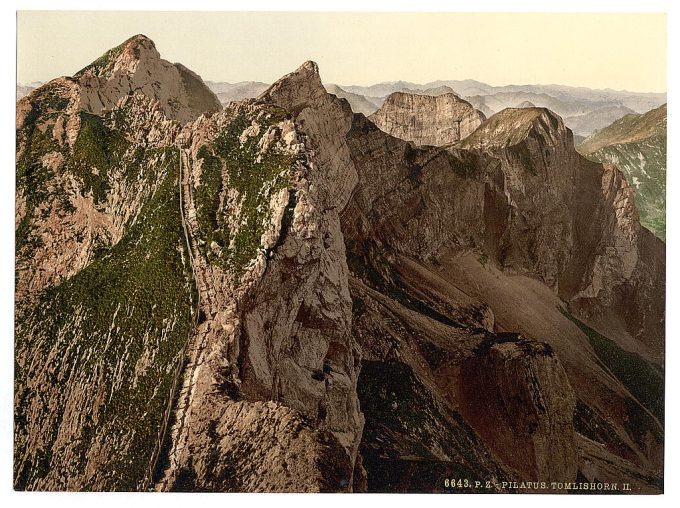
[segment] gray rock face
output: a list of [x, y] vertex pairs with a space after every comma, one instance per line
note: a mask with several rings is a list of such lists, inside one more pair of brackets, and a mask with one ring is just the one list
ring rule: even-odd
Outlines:
[[111, 50], [87, 67], [78, 72], [74, 77], [80, 86], [80, 99], [79, 108], [95, 114], [107, 109], [112, 109], [119, 98], [134, 90], [139, 91], [149, 97], [159, 101], [163, 110], [168, 117], [182, 123], [196, 119], [201, 113], [219, 110], [221, 106], [217, 98], [196, 74], [180, 64], [173, 64], [161, 59], [153, 41], [139, 34]]
[[386, 133], [407, 141], [411, 141], [418, 146], [423, 145], [440, 146], [453, 143], [465, 138], [477, 128], [485, 119], [484, 115], [472, 107], [469, 103], [450, 93], [433, 96], [429, 95], [411, 94], [398, 92], [390, 95], [385, 101], [379, 110], [369, 116], [370, 120]]
[[[190, 359], [183, 375], [182, 389], [171, 434], [170, 463], [157, 487], [163, 489], [233, 490], [239, 484], [252, 491], [352, 490], [354, 469], [363, 423], [356, 392], [361, 354], [351, 332], [351, 303], [347, 282], [347, 269], [338, 213], [344, 206], [357, 177], [342, 139], [350, 127], [347, 104], [332, 98], [322, 87], [315, 64], [309, 62], [274, 84], [258, 101], [232, 107], [186, 128], [181, 138], [187, 149], [188, 172], [186, 210], [192, 241], [203, 315], [207, 316], [189, 345]], [[268, 416], [256, 425], [292, 441], [286, 456], [270, 455], [262, 477], [238, 480], [231, 475], [209, 473], [215, 452], [231, 457], [233, 461], [249, 461], [253, 457], [243, 451], [252, 444], [252, 434], [233, 432], [226, 419], [233, 418], [233, 400], [246, 399], [239, 406], [250, 407], [247, 401], [274, 400], [281, 406], [271, 406], [274, 413], [293, 409], [309, 428], [310, 437], [324, 454], [316, 471], [318, 483], [303, 474], [317, 459], [302, 451], [307, 447], [295, 435], [299, 426], [278, 426]], [[220, 257], [235, 246], [209, 240], [201, 220], [203, 206], [198, 199], [212, 164], [234, 164], [235, 153], [223, 148], [231, 135], [235, 151], [254, 149], [265, 166], [239, 156], [240, 172], [252, 166], [252, 174], [221, 176], [222, 195], [215, 217], [234, 220], [230, 235], [239, 237], [244, 224], [262, 224], [262, 238], [252, 238], [255, 249], [244, 253], [240, 271]], [[253, 179], [270, 164], [268, 155], [277, 159], [285, 153], [290, 165], [270, 174], [273, 179], [239, 184], [243, 178]], [[259, 206], [244, 201], [246, 189], [272, 189]], [[295, 124], [290, 120], [271, 121], [272, 116], [282, 115], [295, 110]], [[184, 478], [192, 478], [191, 485], [182, 487]], [[216, 438], [221, 448], [214, 452]]]

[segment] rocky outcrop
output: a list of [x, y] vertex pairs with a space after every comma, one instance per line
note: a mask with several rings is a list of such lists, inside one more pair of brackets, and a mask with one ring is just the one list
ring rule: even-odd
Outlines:
[[[546, 465], [545, 451], [526, 459], [523, 476], [533, 467], [573, 477], [579, 469], [573, 428], [569, 425], [576, 392], [582, 403], [615, 422], [607, 438], [597, 437], [645, 471], [658, 469], [658, 458], [638, 436], [648, 432], [658, 444], [660, 425], [645, 416], [644, 432], [630, 427], [628, 417], [655, 408], [650, 398], [640, 407], [633, 385], [602, 370], [600, 343], [592, 331], [580, 332], [560, 310], [567, 300], [573, 311], [593, 323], [625, 349], [637, 351], [650, 361], [658, 359], [655, 339], [663, 322], [660, 303], [651, 311], [648, 302], [660, 300], [645, 280], [663, 280], [662, 252], [637, 221], [629, 188], [618, 171], [610, 166], [594, 165], [575, 154], [570, 134], [558, 117], [544, 109], [508, 110], [490, 119], [454, 149], [413, 148], [407, 143], [386, 135], [358, 116], [348, 141], [360, 180], [342, 219], [352, 273], [361, 283], [353, 287], [369, 286], [374, 291], [353, 293], [356, 309], [375, 308], [370, 319], [359, 319], [355, 309], [355, 329], [364, 350], [396, 356], [416, 370], [418, 377], [460, 412], [489, 448], [501, 450], [474, 415], [462, 408], [461, 390], [472, 381], [459, 374], [471, 365], [467, 359], [485, 339], [471, 332], [484, 328], [489, 332], [515, 331], [538, 343], [545, 342], [555, 351], [546, 356], [557, 365], [541, 374], [538, 391], [554, 400], [553, 411], [543, 416], [546, 430], [527, 433], [527, 442], [544, 442], [548, 435], [565, 450], [563, 462]], [[480, 404], [476, 410], [486, 415], [493, 404], [502, 409], [509, 385], [497, 378], [486, 392], [496, 394], [496, 401]], [[624, 308], [617, 295], [624, 288], [648, 304]], [[607, 281], [585, 302], [578, 294], [607, 271]], [[647, 317], [644, 336], [631, 337], [641, 325], [627, 326], [643, 314]], [[532, 365], [532, 348], [517, 350], [522, 365]], [[647, 471], [639, 476], [639, 489], [656, 489], [656, 480], [647, 481]], [[370, 449], [385, 450], [383, 434], [370, 444]], [[612, 417], [613, 406], [628, 407], [623, 418]], [[595, 258], [612, 255], [606, 265], [594, 266]], [[503, 459], [496, 459], [511, 471], [520, 471]], [[371, 434], [373, 422], [369, 417], [365, 431]], [[520, 432], [508, 423], [508, 435]], [[560, 413], [561, 405], [572, 410]]]
[[546, 482], [577, 478], [578, 454], [573, 419], [576, 403], [576, 397], [560, 362], [549, 345], [525, 340], [520, 337], [503, 337], [503, 341], [482, 342], [475, 350], [474, 355], [463, 363], [461, 371], [461, 412], [482, 436], [485, 442], [500, 458], [522, 478], [538, 478]]
[[417, 146], [424, 145], [442, 146], [453, 143], [465, 138], [477, 128], [485, 119], [484, 115], [475, 109], [468, 103], [452, 93], [437, 95], [414, 94], [398, 92], [389, 95], [378, 111], [369, 117], [380, 129], [391, 135], [404, 140], [411, 141]]
[[[309, 63], [275, 83], [258, 101], [230, 107], [185, 129], [181, 139], [187, 151], [186, 213], [201, 297], [201, 311], [205, 316], [187, 349], [190, 353], [170, 438], [169, 465], [159, 483], [159, 489], [179, 489], [186, 476], [193, 478], [192, 490], [229, 490], [239, 488], [282, 491], [352, 490], [355, 463], [363, 422], [356, 393], [360, 352], [350, 332], [351, 306], [347, 284], [347, 269], [338, 216], [356, 179], [341, 139], [350, 126], [346, 121], [347, 104], [333, 99], [322, 87], [315, 64]], [[310, 430], [310, 439], [333, 455], [320, 459], [293, 452], [308, 447], [296, 437], [302, 424], [269, 428], [268, 416], [257, 427], [291, 441], [287, 456], [271, 454], [261, 476], [237, 478], [232, 474], [210, 475], [216, 451], [209, 444], [217, 440], [235, 462], [253, 460], [246, 446], [252, 446], [252, 433], [235, 433], [225, 419], [231, 418], [235, 401], [248, 408], [251, 401], [277, 401], [283, 407], [271, 406], [275, 413], [293, 410]], [[318, 482], [309, 481], [302, 472], [317, 461]], [[295, 123], [284, 117], [293, 110]], [[213, 223], [227, 232], [216, 234]]]

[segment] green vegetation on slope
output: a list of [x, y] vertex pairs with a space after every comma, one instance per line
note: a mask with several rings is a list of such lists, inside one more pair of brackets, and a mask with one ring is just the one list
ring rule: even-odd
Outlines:
[[664, 413], [664, 375], [660, 368], [644, 360], [640, 355], [621, 349], [615, 342], [599, 333], [560, 307], [560, 311], [586, 334], [596, 354], [602, 363], [635, 397], [645, 407], [661, 421], [663, 421]]
[[582, 155], [595, 162], [606, 162], [614, 164], [623, 172], [630, 185], [635, 189], [636, 203], [640, 216], [640, 222], [658, 237], [665, 241], [666, 227], [666, 144], [666, 104], [642, 115], [628, 115], [616, 121], [606, 128], [596, 132], [576, 148]]
[[80, 112], [81, 127], [73, 147], [73, 156], [70, 160], [69, 168], [80, 177], [83, 184], [83, 192], [92, 192], [96, 204], [105, 200], [106, 194], [109, 189], [108, 172], [111, 168], [120, 165], [123, 156], [129, 145], [124, 136], [120, 131], [109, 128], [105, 123], [103, 118], [84, 112]]
[[[293, 155], [281, 153], [273, 146], [260, 155], [258, 144], [268, 127], [281, 121], [286, 114], [282, 109], [270, 108], [267, 115], [261, 115], [258, 121], [260, 128], [258, 135], [249, 137], [242, 146], [239, 137], [251, 123], [251, 119], [242, 114], [238, 115], [219, 135], [211, 144], [201, 147], [197, 155], [202, 159], [201, 179], [195, 193], [195, 199], [201, 238], [205, 243], [204, 250], [210, 261], [232, 271], [239, 280], [250, 261], [255, 258], [261, 245], [261, 237], [270, 219], [269, 203], [271, 196], [289, 184], [289, 170], [297, 158]], [[235, 203], [222, 203], [221, 199], [227, 199], [223, 191], [226, 187], [239, 193]], [[228, 205], [234, 206], [239, 210], [236, 217], [227, 217], [225, 209]], [[227, 218], [238, 226], [231, 229], [227, 223]], [[212, 241], [219, 247], [216, 251], [211, 247]]]
[[26, 198], [26, 211], [15, 232], [15, 247], [17, 256], [30, 257], [36, 247], [40, 246], [40, 240], [31, 236], [31, 227], [38, 206], [45, 202], [47, 195], [45, 185], [52, 175], [50, 170], [42, 164], [39, 158], [53, 150], [53, 142], [49, 132], [44, 133], [33, 126], [26, 128], [27, 146], [17, 162], [16, 177], [16, 184]]
[[640, 222], [658, 237], [665, 242], [666, 230], [666, 135], [647, 139], [638, 143], [618, 144], [604, 147], [586, 157], [597, 162], [607, 162], [615, 164], [624, 174], [630, 185], [635, 189], [636, 203], [640, 216]]
[[[32, 224], [38, 207], [42, 206], [42, 214], [49, 214], [49, 205], [47, 183], [54, 177], [53, 172], [41, 162], [42, 157], [51, 152], [61, 150], [53, 138], [53, 127], [55, 118], [68, 106], [69, 100], [59, 95], [60, 91], [56, 85], [47, 84], [36, 91], [31, 102], [33, 106], [22, 127], [16, 131], [16, 140], [18, 156], [16, 167], [16, 187], [26, 199], [26, 211], [15, 232], [16, 257], [28, 258], [41, 243], [39, 238], [31, 236]], [[62, 189], [58, 188], [51, 192], [61, 200], [63, 206], [68, 208], [70, 204]]]
[[[82, 474], [86, 463], [85, 458], [95, 439], [109, 443], [107, 466], [101, 470], [97, 485], [116, 490], [136, 490], [148, 467], [164, 414], [180, 352], [190, 332], [193, 292], [181, 228], [177, 189], [179, 155], [175, 148], [147, 151], [144, 164], [152, 165], [161, 185], [143, 205], [138, 219], [115, 246], [98, 254], [91, 264], [59, 285], [48, 289], [36, 304], [17, 309], [16, 351], [31, 351], [31, 357], [47, 360], [49, 365], [16, 366], [15, 385], [19, 399], [15, 412], [16, 431], [20, 436], [34, 404], [45, 404], [39, 392], [30, 391], [28, 381], [46, 373], [51, 386], [72, 387], [63, 380], [78, 379], [84, 389], [90, 379], [94, 390], [103, 390], [104, 399], [96, 422], [91, 420], [98, 408], [87, 409], [79, 445], [81, 460], [71, 466]], [[47, 454], [20, 466], [16, 472], [18, 488], [24, 488], [46, 473], [52, 459], [64, 465], [53, 437], [44, 448]], [[49, 401], [58, 407], [44, 408], [44, 414], [62, 414], [68, 398], [79, 394], [64, 392], [61, 399]], [[91, 157], [99, 156], [95, 143]]]

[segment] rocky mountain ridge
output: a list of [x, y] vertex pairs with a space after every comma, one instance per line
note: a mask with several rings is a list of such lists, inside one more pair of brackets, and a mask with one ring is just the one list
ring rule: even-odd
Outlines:
[[[200, 80], [187, 87], [188, 72], [159, 60], [149, 39], [137, 36], [90, 66], [76, 79], [55, 80], [31, 93], [17, 105], [17, 296], [15, 400], [15, 489], [46, 490], [337, 491], [446, 491], [442, 478], [629, 481], [637, 493], [662, 489], [663, 403], [663, 282], [665, 267], [663, 244], [640, 226], [630, 185], [615, 167], [588, 162], [575, 152], [570, 132], [553, 112], [539, 108], [504, 111], [482, 122], [454, 146], [418, 146], [388, 134], [323, 87], [317, 65], [309, 61], [255, 98], [197, 115], [198, 104], [216, 104]], [[137, 73], [148, 68], [174, 82], [160, 91]]]
[[597, 131], [576, 147], [578, 151], [591, 160], [616, 164], [624, 173], [635, 190], [641, 223], [665, 241], [665, 223], [666, 207], [665, 203], [666, 185], [666, 148], [667, 142], [666, 125], [667, 121], [666, 104], [642, 115], [628, 114], [605, 128]]

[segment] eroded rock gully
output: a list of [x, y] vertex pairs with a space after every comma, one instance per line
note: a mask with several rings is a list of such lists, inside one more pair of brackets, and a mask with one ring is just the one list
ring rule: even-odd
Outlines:
[[[628, 479], [637, 492], [657, 492], [662, 486], [663, 405], [658, 403], [662, 386], [664, 244], [640, 226], [631, 189], [615, 166], [590, 163], [575, 153], [570, 132], [556, 115], [545, 109], [504, 110], [487, 120], [473, 114], [447, 139], [406, 141], [389, 135], [323, 88], [316, 63], [307, 62], [256, 98], [220, 108], [198, 77], [180, 65], [162, 61], [151, 40], [137, 35], [71, 78], [58, 78], [17, 103], [17, 287], [15, 410], [15, 488], [37, 490], [347, 491], [446, 491], [444, 477], [497, 481], [522, 480], [562, 481]], [[450, 117], [450, 110], [438, 99], [432, 118]], [[617, 369], [621, 361], [639, 378]]]

